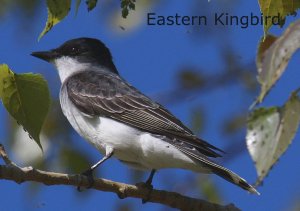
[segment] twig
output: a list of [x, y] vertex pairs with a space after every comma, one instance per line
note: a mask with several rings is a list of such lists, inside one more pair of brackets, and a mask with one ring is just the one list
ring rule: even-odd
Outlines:
[[5, 150], [3, 145], [1, 143], [0, 145], [0, 155], [4, 161], [6, 165], [10, 165], [14, 163], [9, 159], [7, 154]]
[[[212, 203], [199, 199], [191, 198], [177, 193], [160, 190], [152, 190], [149, 197], [149, 190], [146, 186], [140, 185], [131, 185], [112, 181], [104, 179], [95, 179], [95, 182], [91, 188], [102, 191], [116, 193], [121, 198], [131, 197], [134, 198], [146, 199], [150, 202], [163, 204], [175, 208], [185, 211], [235, 211], [240, 210], [232, 204], [224, 206]], [[63, 185], [87, 187], [90, 185], [87, 177], [82, 175], [68, 174], [49, 172], [27, 167], [22, 168], [12, 163], [9, 159], [2, 145], [0, 143], [0, 155], [7, 165], [0, 165], [0, 179], [2, 179], [14, 181], [19, 184], [23, 182], [30, 181], [38, 182], [47, 185]]]

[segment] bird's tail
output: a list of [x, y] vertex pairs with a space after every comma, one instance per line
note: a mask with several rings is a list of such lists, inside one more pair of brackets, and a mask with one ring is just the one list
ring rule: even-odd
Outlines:
[[174, 141], [170, 143], [172, 144], [181, 151], [188, 156], [200, 162], [200, 169], [198, 169], [199, 172], [203, 172], [203, 167], [210, 172], [214, 173], [228, 181], [250, 192], [255, 194], [260, 195], [259, 193], [254, 187], [247, 183], [247, 181], [235, 173], [228, 169], [212, 161], [202, 154], [200, 153], [196, 150], [192, 149], [189, 147], [183, 147], [182, 144], [179, 144]]
[[242, 178], [241, 177], [230, 170], [226, 168], [212, 162], [210, 162], [214, 164], [212, 165], [210, 165], [210, 167], [213, 173], [214, 173], [228, 181], [250, 192], [255, 194], [260, 195], [260, 194], [252, 185], [248, 184], [246, 180]]

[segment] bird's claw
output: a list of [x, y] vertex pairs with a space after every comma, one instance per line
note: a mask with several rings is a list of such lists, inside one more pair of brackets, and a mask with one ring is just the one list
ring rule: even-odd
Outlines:
[[148, 193], [146, 197], [147, 198], [142, 199], [142, 203], [144, 204], [148, 202], [149, 200], [153, 189], [153, 185], [147, 181], [148, 182], [141, 182], [136, 184], [136, 186], [141, 188], [148, 189]]
[[[88, 180], [89, 184], [86, 188], [89, 189], [92, 187], [95, 181], [94, 182], [93, 171], [92, 169], [89, 169], [85, 171], [80, 174], [82, 176], [86, 176]], [[82, 187], [78, 186], [77, 189], [80, 193], [81, 192], [83, 191]]]
[[151, 194], [153, 190], [153, 186], [150, 184], [145, 183], [146, 186], [149, 191], [146, 197], [147, 198], [142, 199], [142, 204], [143, 204], [147, 203], [150, 199]]
[[117, 193], [117, 194], [120, 200], [121, 199], [123, 199], [127, 197], [125, 195], [121, 193]]

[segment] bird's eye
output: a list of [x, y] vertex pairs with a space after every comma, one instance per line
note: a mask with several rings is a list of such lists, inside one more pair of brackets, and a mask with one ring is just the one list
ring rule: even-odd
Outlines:
[[76, 47], [72, 47], [71, 49], [70, 47], [69, 53], [72, 55], [76, 55], [80, 53], [80, 49]]

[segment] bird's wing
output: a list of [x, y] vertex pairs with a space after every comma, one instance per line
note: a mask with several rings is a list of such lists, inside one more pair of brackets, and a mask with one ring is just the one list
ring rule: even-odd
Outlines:
[[63, 84], [67, 89], [68, 96], [75, 106], [84, 113], [93, 116], [105, 116], [139, 129], [156, 134], [163, 135], [167, 137], [179, 139], [183, 141], [200, 152], [207, 156], [214, 157], [222, 156], [215, 151], [223, 151], [206, 142], [198, 138], [179, 120], [168, 111], [165, 108], [144, 95], [117, 75], [95, 71], [85, 71], [73, 75]]

